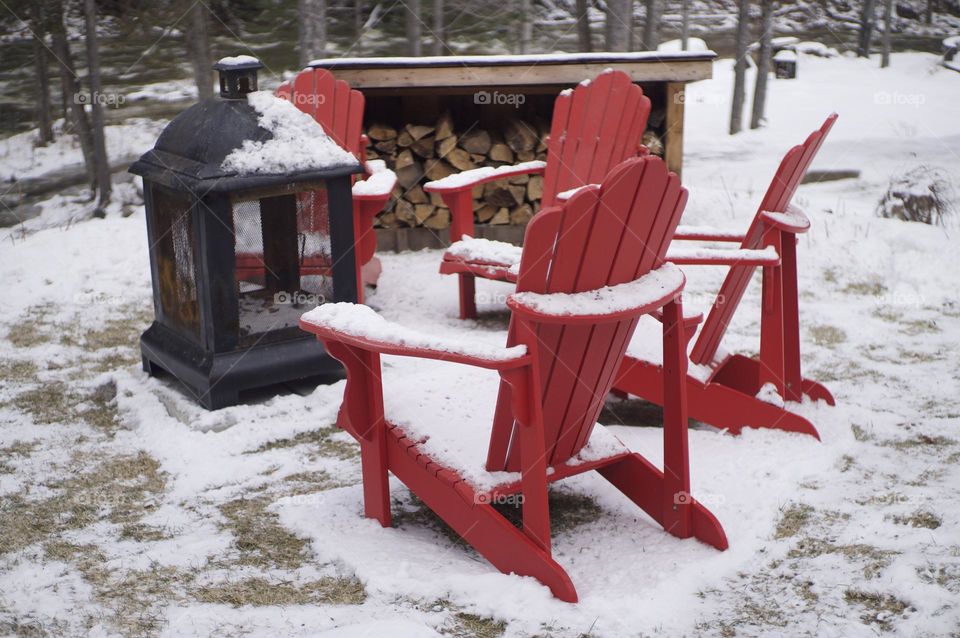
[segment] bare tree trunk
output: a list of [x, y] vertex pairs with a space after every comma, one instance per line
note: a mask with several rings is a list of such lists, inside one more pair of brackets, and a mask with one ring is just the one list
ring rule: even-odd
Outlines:
[[34, 61], [37, 78], [37, 93], [36, 112], [38, 132], [38, 146], [45, 146], [53, 141], [52, 121], [48, 67], [49, 61], [48, 53], [44, 39], [47, 32], [45, 12], [42, 2], [37, 2], [31, 5], [31, 17], [33, 36]]
[[689, 0], [681, 0], [681, 49], [684, 51], [688, 50], [689, 30]]
[[325, 56], [327, 40], [326, 0], [298, 0], [299, 34], [299, 63], [301, 67], [307, 66], [310, 61]]
[[874, 14], [875, 0], [863, 0], [863, 6], [861, 16], [861, 25], [857, 53], [858, 57], [869, 57], [874, 25]]
[[892, 0], [885, 0], [884, 31], [882, 41], [882, 47], [881, 68], [885, 68], [889, 66], [890, 62], [891, 44], [892, 18], [893, 5]]
[[410, 56], [421, 56], [421, 41], [420, 0], [406, 0], [406, 35], [408, 40], [409, 52]]
[[606, 18], [607, 24], [607, 51], [629, 51], [632, 17], [632, 0], [607, 0], [607, 14]]
[[643, 36], [643, 42], [644, 48], [651, 51], [656, 50], [659, 44], [660, 36], [660, 26], [662, 10], [662, 0], [646, 0], [646, 13]]
[[93, 194], [96, 188], [96, 179], [93, 149], [93, 139], [89, 121], [83, 105], [84, 99], [72, 59], [63, 19], [63, 7], [62, 0], [51, 0], [47, 6], [51, 10], [48, 14], [53, 52], [58, 64], [65, 115], [68, 121], [67, 132], [75, 132], [78, 138], [86, 167], [89, 188]]
[[[189, 14], [185, 22], [186, 47], [193, 70], [198, 93], [198, 98], [202, 100], [213, 96], [213, 84], [212, 57], [209, 40], [206, 14], [208, 10], [204, 2], [196, 2], [189, 6]], [[185, 0], [189, 3], [194, 0]]]
[[582, 52], [593, 52], [591, 29], [589, 19], [589, 0], [576, 0], [576, 6], [578, 39], [579, 49]]
[[530, 53], [532, 41], [532, 0], [519, 0], [520, 26], [520, 54]]
[[759, 128], [765, 117], [765, 107], [768, 79], [770, 73], [772, 58], [772, 51], [774, 0], [760, 0], [761, 10], [761, 24], [760, 47], [758, 52], [757, 73], [750, 124], [751, 129]]
[[444, 0], [433, 0], [432, 28], [433, 34], [433, 43], [432, 54], [435, 56], [443, 56], [446, 47], [444, 33]]
[[933, 15], [934, 11], [934, 5], [937, 0], [927, 0], [926, 3], [924, 20], [927, 25], [932, 24]]
[[745, 97], [745, 89], [747, 61], [746, 60], [749, 36], [749, 18], [750, 0], [738, 0], [738, 21], [736, 41], [735, 78], [729, 132], [732, 135], [740, 132], [742, 128], [742, 120]]
[[86, 33], [85, 37], [89, 82], [91, 97], [92, 133], [96, 181], [99, 198], [94, 216], [105, 216], [105, 208], [109, 204], [111, 193], [111, 175], [105, 142], [100, 61], [96, 28], [96, 0], [85, 0], [84, 8]]
[[357, 53], [362, 53], [362, 38], [364, 27], [364, 22], [362, 16], [362, 6], [360, 0], [354, 0], [353, 5], [353, 17], [354, 35], [355, 41], [353, 46]]

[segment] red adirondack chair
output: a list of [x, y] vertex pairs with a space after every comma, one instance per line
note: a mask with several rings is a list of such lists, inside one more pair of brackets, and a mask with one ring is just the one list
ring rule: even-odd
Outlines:
[[[547, 162], [528, 162], [512, 167], [505, 166], [495, 169], [487, 167], [467, 171], [425, 184], [424, 191], [439, 193], [451, 211], [451, 242], [474, 236], [474, 215], [471, 190], [477, 185], [522, 174], [544, 174], [544, 181], [541, 207], [546, 208], [558, 203], [557, 195], [574, 188], [602, 181], [607, 172], [627, 158], [647, 153], [640, 142], [650, 113], [650, 101], [639, 86], [632, 83], [628, 75], [620, 71], [608, 70], [592, 81], [580, 83], [575, 89], [563, 91], [555, 101], [547, 152]], [[446, 274], [457, 274], [459, 278], [460, 318], [476, 318], [475, 291], [475, 278], [505, 279], [503, 270], [458, 258], [455, 251], [445, 255], [439, 272]]]
[[[564, 205], [544, 209], [528, 224], [516, 293], [507, 301], [513, 313], [505, 348], [427, 335], [386, 322], [368, 307], [351, 304], [326, 304], [302, 316], [300, 327], [317, 335], [331, 354], [345, 364], [348, 381], [338, 423], [361, 443], [365, 515], [388, 527], [391, 523], [388, 471], [400, 480], [500, 571], [536, 577], [563, 601], [577, 601], [577, 593], [568, 575], [551, 557], [547, 483], [591, 470], [596, 470], [675, 537], [696, 538], [721, 550], [728, 546], [724, 531], [714, 516], [690, 496], [684, 374], [687, 366], [680, 294], [685, 281], [681, 270], [664, 262], [664, 255], [686, 201], [687, 193], [658, 157], [630, 158], [610, 172], [601, 185], [584, 189]], [[664, 471], [625, 447], [595, 422], [640, 316], [663, 308], [662, 344], [665, 355]], [[486, 455], [476, 441], [486, 424], [474, 421], [483, 408], [449, 397], [421, 400], [402, 387], [407, 375], [383, 383], [380, 354], [434, 359], [498, 371], [501, 381]], [[491, 504], [522, 494], [522, 529], [518, 529]]]
[[[786, 153], [746, 234], [726, 233], [712, 229], [680, 228], [674, 239], [740, 243], [740, 251], [705, 250], [683, 251], [671, 249], [667, 259], [678, 265], [719, 265], [731, 267], [689, 354], [694, 367], [686, 376], [690, 415], [695, 419], [737, 433], [744, 427], [767, 427], [820, 436], [810, 421], [787, 409], [785, 402], [799, 402], [803, 395], [835, 405], [834, 396], [821, 384], [801, 376], [796, 249], [797, 235], [808, 231], [810, 223], [806, 216], [789, 202], [838, 116], [832, 113], [818, 130]], [[763, 268], [760, 352], [758, 359], [720, 352], [720, 342], [757, 267]], [[614, 383], [614, 388], [662, 405], [664, 375], [657, 353], [642, 347], [629, 349]], [[687, 318], [687, 334], [693, 336], [702, 317]]]
[[[355, 255], [358, 279], [357, 286], [358, 301], [363, 302], [364, 283], [375, 284], [380, 273], [379, 260], [375, 257], [376, 243], [373, 220], [389, 200], [396, 181], [395, 175], [380, 161], [366, 162], [365, 150], [369, 140], [361, 133], [365, 98], [360, 91], [352, 90], [345, 81], [335, 79], [328, 70], [307, 67], [291, 81], [282, 83], [275, 93], [313, 117], [338, 144], [356, 156], [368, 170], [366, 179], [355, 182], [353, 187]], [[329, 224], [326, 195], [323, 190], [299, 195], [298, 232], [302, 237], [301, 275], [329, 276], [333, 273], [329, 249]], [[249, 278], [262, 277], [264, 266], [261, 250], [237, 251], [237, 276]]]

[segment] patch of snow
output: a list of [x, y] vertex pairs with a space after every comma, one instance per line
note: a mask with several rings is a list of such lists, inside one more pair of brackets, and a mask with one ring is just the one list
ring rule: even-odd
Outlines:
[[355, 182], [352, 188], [352, 194], [356, 196], [377, 196], [389, 194], [392, 190], [396, 183], [396, 174], [391, 170], [387, 168], [384, 160], [368, 160], [365, 165], [369, 176], [362, 180]]
[[460, 240], [451, 244], [445, 253], [467, 261], [508, 266], [519, 265], [522, 255], [522, 247], [505, 242], [471, 237], [465, 234]]
[[438, 180], [428, 182], [424, 185], [424, 189], [430, 191], [459, 189], [486, 181], [491, 181], [500, 177], [504, 177], [522, 173], [533, 172], [545, 169], [546, 161], [534, 160], [512, 165], [506, 165], [498, 167], [486, 166], [453, 174]]
[[247, 95], [248, 102], [259, 114], [258, 121], [261, 126], [272, 133], [273, 137], [265, 141], [246, 140], [241, 147], [231, 152], [223, 161], [222, 168], [236, 172], [242, 175], [251, 173], [274, 174], [316, 169], [317, 170], [357, 165], [357, 160], [353, 155], [336, 144], [313, 118], [289, 102], [266, 91], [257, 91]]
[[585, 315], [608, 315], [650, 305], [671, 292], [679, 290], [683, 286], [684, 280], [683, 272], [672, 264], [667, 263], [631, 282], [578, 293], [545, 293], [523, 292], [511, 295], [512, 299], [519, 304], [541, 314], [555, 317]]
[[256, 57], [244, 54], [234, 56], [229, 56], [223, 57], [218, 60], [217, 64], [225, 66], [237, 66], [251, 64], [259, 64], [260, 60]]
[[755, 397], [760, 401], [782, 408], [785, 406], [784, 400], [773, 383], [768, 382], [762, 385]]
[[418, 348], [492, 361], [506, 361], [523, 357], [526, 353], [526, 346], [494, 347], [467, 339], [457, 339], [426, 334], [386, 320], [370, 307], [364, 305], [340, 302], [323, 304], [302, 315], [302, 320], [310, 324], [331, 329], [348, 335], [411, 348]]
[[667, 261], [688, 260], [724, 260], [728, 262], [732, 260], [761, 260], [773, 262], [779, 261], [779, 256], [773, 246], [768, 246], [762, 249], [735, 249], [692, 247], [671, 245], [668, 249], [666, 256]]
[[[703, 39], [695, 37], [688, 37], [687, 42], [687, 47], [686, 51], [691, 52], [709, 52], [710, 50], [706, 43]], [[665, 52], [683, 52], [682, 39], [675, 39], [662, 42], [657, 48], [658, 51]]]

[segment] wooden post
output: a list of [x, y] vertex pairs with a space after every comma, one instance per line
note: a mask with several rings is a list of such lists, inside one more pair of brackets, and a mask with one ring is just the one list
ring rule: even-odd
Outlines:
[[683, 154], [683, 132], [684, 118], [685, 84], [677, 82], [669, 82], [666, 88], [666, 137], [664, 145], [664, 158], [669, 170], [681, 177]]

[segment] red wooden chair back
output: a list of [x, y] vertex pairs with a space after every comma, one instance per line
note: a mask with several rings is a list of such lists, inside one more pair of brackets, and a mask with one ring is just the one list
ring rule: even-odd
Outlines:
[[[617, 166], [603, 182], [603, 186], [578, 193], [565, 206], [546, 209], [532, 219], [526, 231], [517, 290], [544, 293], [575, 293], [628, 282], [661, 265], [687, 199], [687, 192], [659, 158], [633, 158]], [[636, 325], [637, 319], [590, 325], [536, 324], [535, 342], [526, 345], [538, 355], [547, 461], [557, 465], [576, 455], [586, 444]], [[519, 446], [512, 444], [516, 427], [511, 410], [509, 386], [502, 383], [488, 453], [487, 470], [520, 471]], [[517, 325], [511, 322], [508, 344], [518, 343]]]
[[292, 83], [286, 81], [278, 87], [276, 94], [290, 101], [302, 111], [312, 116], [323, 128], [325, 132], [341, 146], [356, 156], [361, 162], [365, 161], [365, 145], [362, 141], [362, 123], [365, 101], [362, 92], [352, 89], [344, 80], [336, 80], [330, 72], [324, 69], [307, 68], [297, 74]]
[[[838, 116], [834, 113], [828, 116], [822, 126], [809, 135], [805, 142], [790, 149], [784, 157], [765, 195], [741, 245], [742, 248], [755, 249], [763, 247], [764, 223], [759, 213], [763, 211], [776, 212], [785, 212], [809, 167]], [[730, 268], [718, 294], [717, 299], [706, 320], [691, 354], [693, 363], [706, 364], [713, 360], [723, 336], [752, 277], [756, 266], [738, 265]]]
[[600, 183], [610, 170], [624, 160], [637, 155], [652, 105], [640, 87], [632, 83], [628, 75], [621, 71], [606, 71], [589, 83], [582, 83], [572, 90], [561, 93], [555, 101], [550, 134], [542, 204], [544, 208], [555, 204], [557, 194], [570, 189], [593, 183]]
[[[292, 82], [284, 82], [276, 89], [276, 95], [291, 102], [300, 110], [312, 116], [335, 142], [358, 158], [361, 162], [365, 161], [365, 140], [362, 134], [362, 123], [365, 99], [361, 91], [353, 90], [344, 80], [336, 80], [330, 72], [324, 69], [307, 68], [296, 75]], [[298, 216], [299, 230], [304, 236], [301, 270], [302, 274], [330, 275], [332, 266], [327, 246], [329, 235], [329, 221], [328, 202], [324, 191], [298, 194], [298, 204], [301, 210]], [[358, 256], [360, 265], [369, 260], [375, 250], [375, 240], [362, 242], [358, 228], [355, 232], [362, 254]]]

